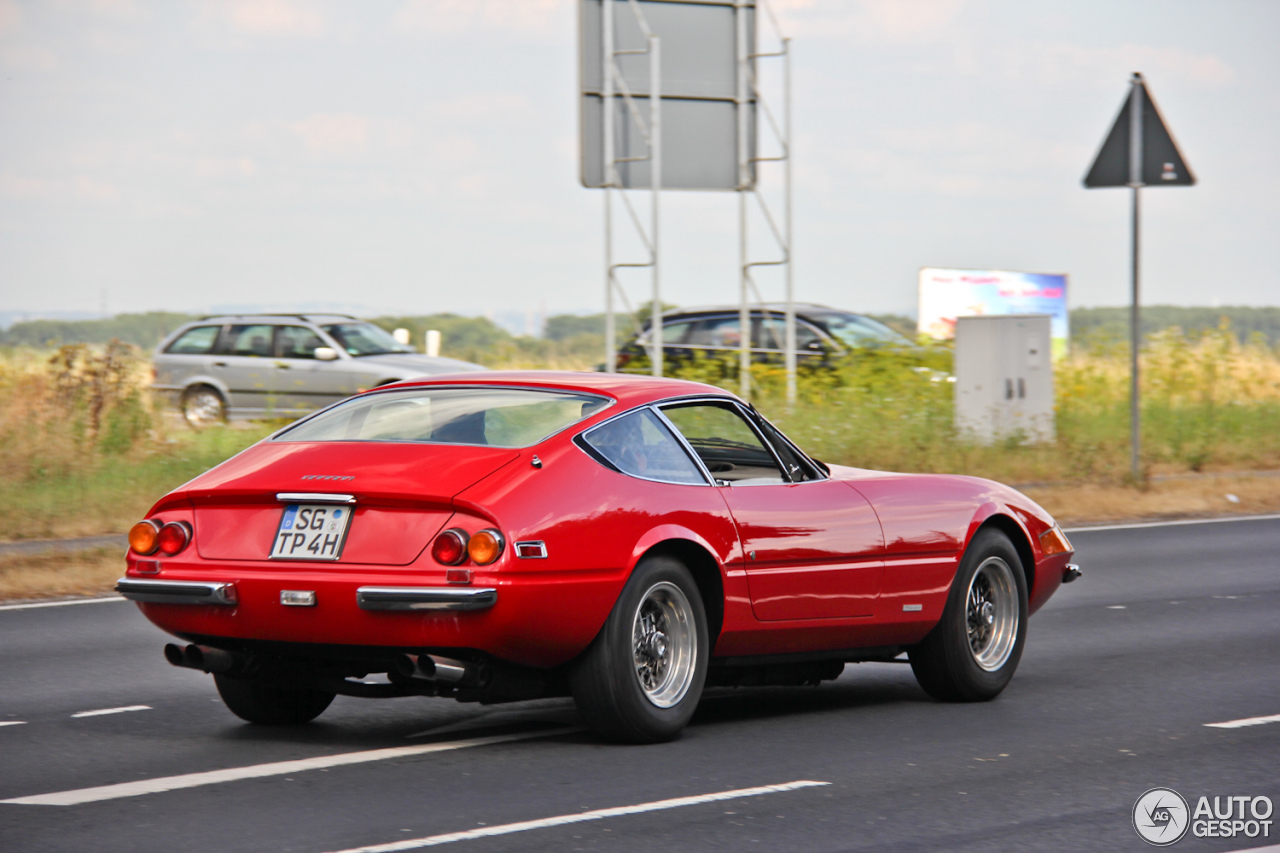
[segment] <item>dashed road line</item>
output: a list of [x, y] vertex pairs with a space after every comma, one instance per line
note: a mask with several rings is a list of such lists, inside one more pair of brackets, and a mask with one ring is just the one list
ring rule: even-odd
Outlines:
[[1230, 729], [1241, 728], [1260, 725], [1271, 723], [1280, 723], [1280, 714], [1246, 718], [1231, 721], [1214, 723], [1206, 723], [1205, 726], [1210, 727], [1226, 729]]
[[69, 806], [221, 783], [288, 774], [297, 772], [407, 757], [500, 743], [548, 737], [579, 731], [578, 727], [573, 727], [420, 745], [378, 749], [195, 773], [0, 800], [0, 804]]
[[0, 611], [35, 609], [106, 602], [122, 601], [127, 600], [121, 596], [111, 596], [107, 597], [101, 597], [56, 601], [37, 602], [29, 603], [0, 605]]
[[145, 705], [133, 705], [111, 708], [85, 711], [72, 714], [71, 718], [82, 718], [148, 710], [152, 710], [151, 706]]
[[801, 780], [792, 782], [656, 801], [636, 805], [616, 807], [462, 831], [458, 832], [348, 849], [335, 853], [394, 853], [455, 842], [515, 833], [544, 828], [716, 802], [828, 785], [832, 783], [820, 781]]
[[0, 721], [0, 727], [22, 725], [26, 724], [26, 721]]

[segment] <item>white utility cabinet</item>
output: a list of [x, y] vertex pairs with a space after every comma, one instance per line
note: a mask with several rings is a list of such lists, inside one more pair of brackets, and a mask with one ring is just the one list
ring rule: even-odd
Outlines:
[[1054, 392], [1051, 355], [1050, 315], [1043, 314], [970, 316], [957, 318], [955, 334], [955, 416], [958, 429], [983, 443], [990, 443], [1018, 433], [1030, 441], [1051, 441], [1054, 437]]

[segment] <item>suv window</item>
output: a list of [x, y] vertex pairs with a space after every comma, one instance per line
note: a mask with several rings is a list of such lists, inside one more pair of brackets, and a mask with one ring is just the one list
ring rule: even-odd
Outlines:
[[[785, 342], [785, 316], [771, 315], [753, 320], [753, 347], [779, 351], [783, 350]], [[811, 326], [797, 317], [796, 326], [796, 345], [797, 351], [813, 350], [822, 348], [820, 334]]]
[[738, 316], [726, 316], [702, 320], [697, 323], [689, 334], [687, 344], [694, 346], [721, 348], [738, 348], [741, 344], [740, 325]]
[[172, 354], [208, 354], [212, 349], [221, 327], [217, 325], [194, 327], [181, 334], [164, 352]]
[[756, 433], [731, 404], [695, 403], [665, 407], [661, 410], [689, 443], [712, 475], [720, 482], [745, 484], [782, 483], [786, 480], [773, 455], [762, 442]]
[[284, 325], [276, 328], [276, 356], [280, 358], [303, 359], [315, 359], [315, 349], [319, 347], [328, 346], [313, 330], [305, 327]]
[[217, 354], [248, 356], [271, 357], [272, 351], [273, 325], [265, 324], [233, 325], [229, 327], [216, 348]]

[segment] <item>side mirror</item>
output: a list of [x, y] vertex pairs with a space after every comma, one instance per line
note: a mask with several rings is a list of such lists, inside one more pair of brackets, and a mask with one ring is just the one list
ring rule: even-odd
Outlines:
[[314, 355], [316, 359], [324, 361], [329, 361], [338, 359], [338, 354], [336, 350], [330, 347], [322, 346], [314, 349]]

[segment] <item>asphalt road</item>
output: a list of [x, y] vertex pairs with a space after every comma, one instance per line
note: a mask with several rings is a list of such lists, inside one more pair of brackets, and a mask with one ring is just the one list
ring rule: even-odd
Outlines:
[[[169, 667], [160, 656], [165, 637], [124, 601], [0, 611], [0, 801], [53, 794], [52, 802], [104, 798], [70, 805], [0, 802], [1, 851], [338, 851], [479, 830], [504, 834], [446, 842], [459, 851], [566, 850], [1006, 851], [1011, 850], [1147, 850], [1130, 824], [1133, 802], [1150, 787], [1173, 787], [1194, 805], [1200, 796], [1267, 796], [1280, 805], [1280, 722], [1224, 729], [1205, 724], [1280, 714], [1280, 519], [1073, 532], [1085, 578], [1059, 592], [1031, 622], [1027, 652], [1009, 689], [994, 702], [972, 705], [935, 704], [918, 689], [907, 665], [852, 664], [838, 681], [815, 688], [763, 688], [709, 693], [686, 733], [673, 744], [639, 747], [604, 744], [582, 731], [568, 699], [481, 708], [437, 699], [362, 700], [340, 697], [315, 724], [291, 731], [244, 726], [223, 708], [207, 675]], [[1228, 851], [1280, 844], [1280, 814], [1275, 814], [1269, 838], [1197, 839], [1188, 834], [1174, 849]], [[787, 789], [750, 790], [802, 781], [828, 783]], [[227, 774], [174, 781], [168, 777], [219, 770]], [[281, 761], [304, 761], [281, 768], [239, 770]], [[64, 793], [136, 783], [86, 795]], [[737, 791], [727, 800], [698, 797]]]

